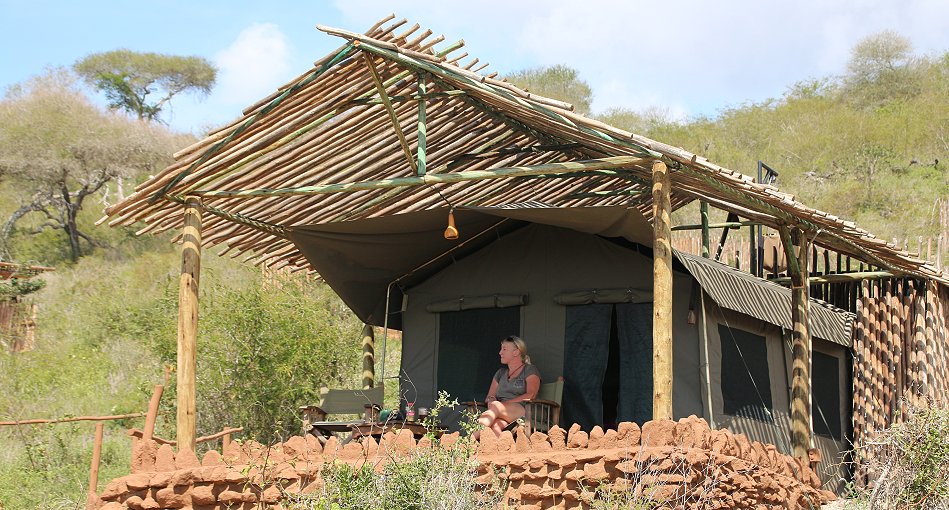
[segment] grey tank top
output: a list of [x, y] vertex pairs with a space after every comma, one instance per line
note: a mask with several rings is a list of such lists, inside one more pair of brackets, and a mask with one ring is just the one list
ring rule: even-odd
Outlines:
[[540, 378], [539, 370], [533, 364], [526, 364], [513, 379], [508, 380], [508, 367], [501, 367], [494, 376], [494, 380], [498, 382], [496, 395], [497, 399], [503, 402], [527, 393], [526, 382], [526, 378], [532, 374]]

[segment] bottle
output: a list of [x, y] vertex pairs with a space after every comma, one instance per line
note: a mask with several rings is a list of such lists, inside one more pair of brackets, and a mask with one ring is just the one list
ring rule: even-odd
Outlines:
[[414, 402], [408, 402], [406, 408], [406, 421], [411, 422], [415, 422], [416, 417], [415, 406]]

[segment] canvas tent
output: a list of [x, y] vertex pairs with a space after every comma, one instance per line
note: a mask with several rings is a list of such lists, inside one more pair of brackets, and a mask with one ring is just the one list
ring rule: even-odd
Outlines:
[[[456, 311], [517, 309], [520, 329], [533, 345], [563, 345], [537, 351], [547, 377], [568, 357], [567, 312], [588, 302], [609, 308], [611, 337], [650, 284], [653, 292], [655, 360], [653, 405], [671, 418], [686, 403], [721, 424], [732, 394], [715, 395], [716, 376], [724, 388], [743, 384], [711, 370], [715, 346], [732, 337], [719, 328], [750, 321], [744, 331], [772, 346], [791, 328], [791, 427], [794, 455], [806, 457], [811, 442], [811, 354], [846, 347], [835, 332], [815, 332], [836, 322], [818, 320], [822, 306], [806, 306], [808, 243], [875, 266], [883, 276], [918, 280], [916, 324], [934, 324], [931, 335], [909, 338], [912, 324], [887, 323], [885, 331], [902, 331], [901, 344], [888, 334], [874, 335], [872, 311], [862, 314], [853, 363], [838, 360], [836, 366], [856, 367], [853, 381], [862, 394], [842, 406], [859, 410], [861, 440], [875, 425], [892, 423], [897, 396], [924, 388], [938, 396], [949, 394], [944, 308], [946, 275], [932, 264], [842, 218], [808, 207], [790, 194], [693, 153], [575, 114], [571, 105], [525, 91], [484, 70], [478, 59], [461, 52], [463, 42], [446, 44], [429, 30], [388, 17], [361, 34], [319, 26], [345, 43], [270, 96], [244, 110], [241, 117], [175, 155], [177, 161], [106, 211], [110, 225], [143, 225], [139, 233], [179, 232], [184, 249], [179, 313], [178, 440], [182, 448], [194, 442], [194, 348], [198, 315], [197, 290], [201, 248], [221, 247], [224, 254], [274, 268], [320, 272], [365, 322], [402, 328], [407, 335], [438, 342], [444, 328], [466, 329], [465, 321], [441, 325], [441, 317]], [[696, 201], [780, 232], [791, 270], [792, 289], [770, 294], [762, 282], [749, 282], [714, 265], [671, 254], [670, 212]], [[440, 380], [437, 354], [424, 355], [410, 337], [406, 371], [419, 381]], [[624, 222], [577, 222], [589, 210], [609, 217], [616, 207], [639, 216], [619, 214], [655, 237], [617, 234]], [[448, 210], [454, 207], [463, 236], [452, 245], [439, 238]], [[773, 412], [782, 412], [788, 384], [773, 378], [755, 394], [770, 386]], [[698, 363], [697, 371], [672, 373], [668, 364], [682, 356], [684, 344]], [[542, 236], [578, 238], [577, 244], [554, 242], [555, 247], [576, 250], [553, 260]], [[768, 347], [763, 355], [772, 376], [779, 367], [780, 349]], [[516, 273], [477, 261], [493, 256], [523, 270]], [[708, 322], [705, 328], [682, 328], [690, 310]], [[910, 364], [892, 354], [903, 348], [918, 361]], [[515, 289], [508, 283], [530, 276], [536, 278]], [[814, 367], [835, 364], [814, 354]], [[516, 250], [533, 250], [531, 258], [516, 258]], [[680, 404], [669, 402], [670, 393], [683, 394]], [[552, 261], [546, 272], [539, 270], [538, 260]], [[481, 309], [485, 302], [515, 305]], [[696, 373], [712, 384], [695, 386]], [[491, 280], [505, 270], [509, 281]], [[638, 413], [635, 401], [622, 413]], [[860, 303], [883, 299], [865, 294]], [[589, 270], [581, 281], [572, 274]], [[721, 349], [722, 359], [735, 353]]]
[[[461, 238], [453, 242], [442, 238], [447, 209], [291, 229], [290, 236], [312, 264], [361, 318], [369, 323], [402, 330], [402, 365], [395, 374], [407, 399], [429, 408], [440, 390], [462, 401], [483, 399], [490, 376], [498, 368], [498, 340], [513, 333], [527, 339], [532, 359], [546, 382], [565, 377], [563, 424], [578, 423], [588, 431], [594, 426], [610, 427], [623, 420], [641, 423], [652, 418], [652, 228], [638, 210], [619, 207], [560, 209], [532, 203], [488, 208], [459, 208], [454, 213]], [[790, 325], [789, 290], [701, 257], [676, 253], [673, 312], [674, 364], [673, 410], [676, 418], [695, 415], [789, 451], [789, 355], [785, 342]], [[826, 457], [836, 459], [845, 447], [849, 380], [845, 371], [854, 315], [812, 299], [812, 330], [820, 357], [822, 389], [834, 397], [817, 401], [819, 443]]]

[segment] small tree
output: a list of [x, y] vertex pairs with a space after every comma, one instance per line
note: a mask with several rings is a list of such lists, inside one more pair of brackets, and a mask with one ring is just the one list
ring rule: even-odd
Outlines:
[[29, 233], [36, 234], [49, 229], [58, 229], [66, 234], [71, 260], [76, 261], [84, 252], [82, 241], [94, 246], [100, 243], [81, 229], [78, 220], [84, 201], [114, 179], [139, 175], [166, 163], [175, 149], [183, 144], [184, 140], [163, 128], [102, 112], [75, 88], [75, 77], [61, 68], [13, 88], [0, 103], [0, 173], [17, 189], [21, 202], [0, 230], [0, 240], [8, 250], [10, 236], [17, 224], [26, 217], [35, 216], [42, 220], [30, 223]]
[[506, 79], [519, 87], [534, 93], [573, 104], [576, 112], [582, 114], [589, 113], [593, 96], [590, 86], [584, 81], [579, 78], [579, 71], [563, 65], [527, 69], [518, 71], [506, 76]]
[[136, 115], [139, 120], [156, 120], [167, 102], [174, 96], [182, 92], [191, 91], [208, 94], [215, 85], [217, 70], [206, 58], [192, 56], [186, 57], [153, 53], [142, 53], [120, 48], [120, 50], [92, 54], [78, 61], [73, 69], [88, 83], [105, 94], [111, 107]]

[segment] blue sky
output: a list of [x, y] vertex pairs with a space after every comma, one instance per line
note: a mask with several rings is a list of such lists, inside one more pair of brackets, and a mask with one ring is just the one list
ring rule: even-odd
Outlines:
[[576, 68], [593, 89], [595, 113], [611, 108], [656, 109], [677, 118], [714, 114], [723, 108], [782, 95], [787, 86], [801, 80], [843, 73], [852, 46], [865, 36], [888, 29], [910, 38], [919, 54], [941, 54], [949, 50], [949, 0], [743, 0], [710, 2], [705, 0], [629, 1], [577, 0], [452, 2], [363, 0], [359, 1], [220, 0], [160, 1], [136, 3], [94, 0], [80, 1], [0, 0], [0, 90], [41, 73], [47, 66], [68, 66], [87, 54], [120, 48], [207, 57], [220, 68], [218, 85], [208, 98], [176, 98], [166, 119], [176, 129], [198, 133], [231, 120], [244, 108], [308, 69], [314, 61], [341, 45], [341, 40], [314, 29], [317, 23], [361, 32], [390, 12], [418, 23], [453, 41], [464, 38], [468, 51], [501, 73], [542, 65], [565, 64]]

